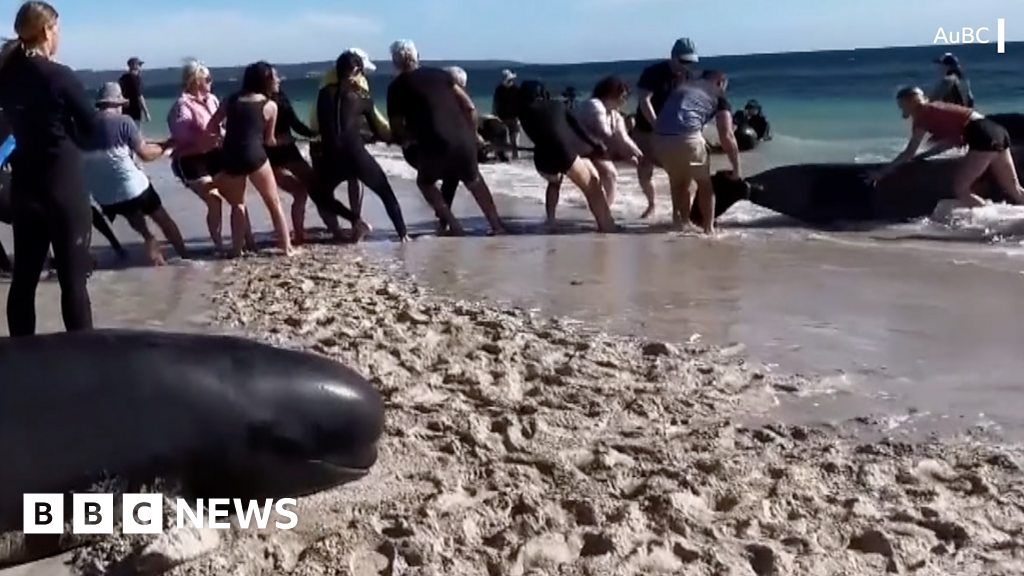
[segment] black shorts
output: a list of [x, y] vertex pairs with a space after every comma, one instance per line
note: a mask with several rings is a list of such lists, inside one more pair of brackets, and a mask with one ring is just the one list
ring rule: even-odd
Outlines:
[[442, 150], [436, 150], [422, 146], [416, 146], [414, 150], [407, 150], [403, 152], [406, 160], [410, 165], [415, 165], [418, 171], [417, 184], [421, 186], [434, 185], [440, 181], [454, 180], [468, 185], [474, 183], [480, 178], [478, 157], [478, 148], [475, 142]]
[[283, 168], [295, 163], [305, 163], [305, 160], [295, 143], [272, 147], [266, 147], [266, 154], [273, 168]]
[[964, 131], [965, 142], [971, 151], [984, 152], [1002, 152], [1010, 148], [1011, 142], [1009, 134], [1003, 126], [987, 118], [983, 118], [969, 122]]
[[172, 173], [186, 184], [213, 178], [223, 171], [222, 152], [218, 149], [202, 154], [180, 157], [172, 162]]
[[103, 212], [107, 219], [113, 222], [118, 215], [127, 218], [139, 213], [146, 216], [150, 216], [162, 207], [162, 203], [160, 198], [151, 184], [141, 195], [133, 199], [118, 203], [101, 207]]

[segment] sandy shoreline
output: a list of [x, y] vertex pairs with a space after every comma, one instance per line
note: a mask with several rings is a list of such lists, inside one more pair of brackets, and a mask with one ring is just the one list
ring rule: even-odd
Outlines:
[[291, 533], [233, 533], [212, 554], [173, 570], [175, 575], [240, 574], [443, 574], [448, 575], [589, 574], [1016, 574], [1024, 570], [1024, 454], [1019, 447], [997, 447], [964, 439], [915, 445], [881, 442], [861, 444], [842, 437], [841, 431], [776, 425], [752, 429], [736, 423], [779, 395], [808, 384], [803, 379], [768, 374], [733, 350], [607, 336], [570, 321], [537, 317], [525, 311], [436, 297], [392, 272], [331, 247], [316, 247], [294, 260], [251, 259], [232, 264], [214, 298], [220, 327], [272, 343], [315, 351], [353, 366], [375, 382], [387, 400], [388, 422], [379, 463], [367, 480], [301, 501], [301, 529]]

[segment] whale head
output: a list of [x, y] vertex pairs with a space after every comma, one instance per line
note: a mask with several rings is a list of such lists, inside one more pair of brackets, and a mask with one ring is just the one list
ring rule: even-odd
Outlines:
[[231, 486], [230, 497], [299, 497], [332, 488], [364, 477], [377, 460], [377, 444], [383, 432], [383, 403], [379, 394], [368, 381], [352, 369], [316, 355], [272, 348], [259, 348], [234, 361], [245, 366], [250, 378], [245, 384], [243, 395], [235, 404], [243, 416], [240, 434], [231, 434], [243, 447], [221, 454], [207, 454], [205, 458], [214, 460], [220, 478], [209, 477], [196, 483], [200, 492], [225, 494], [223, 487]]
[[[721, 170], [712, 176], [712, 184], [715, 196], [715, 217], [719, 217], [740, 200], [749, 200], [752, 194], [756, 193], [755, 186], [745, 179], [732, 179], [731, 171]], [[695, 202], [691, 209], [690, 221], [696, 225], [702, 225], [702, 214], [699, 205]]]

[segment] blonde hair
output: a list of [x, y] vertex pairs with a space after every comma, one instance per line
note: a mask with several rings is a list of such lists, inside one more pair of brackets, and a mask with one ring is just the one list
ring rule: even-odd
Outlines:
[[29, 50], [38, 48], [46, 39], [46, 33], [56, 25], [59, 15], [54, 6], [42, 1], [29, 1], [22, 5], [15, 18], [14, 28], [17, 38], [6, 40], [0, 48], [0, 69], [4, 66], [12, 54], [19, 48]]
[[197, 60], [188, 60], [182, 68], [182, 86], [183, 90], [188, 90], [199, 77], [204, 76], [209, 76], [210, 72], [209, 68]]

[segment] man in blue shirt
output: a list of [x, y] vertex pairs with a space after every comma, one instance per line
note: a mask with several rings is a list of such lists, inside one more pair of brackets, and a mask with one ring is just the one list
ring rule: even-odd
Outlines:
[[715, 119], [722, 147], [730, 160], [733, 178], [741, 178], [739, 153], [733, 130], [731, 106], [725, 97], [728, 79], [724, 73], [709, 70], [704, 72], [699, 80], [685, 81], [670, 93], [655, 122], [654, 149], [658, 159], [668, 174], [672, 191], [673, 221], [679, 228], [688, 221], [692, 205], [691, 184], [696, 180], [698, 200], [704, 220], [704, 232], [714, 234], [714, 194], [712, 186], [708, 147], [703, 135], [704, 126]]

